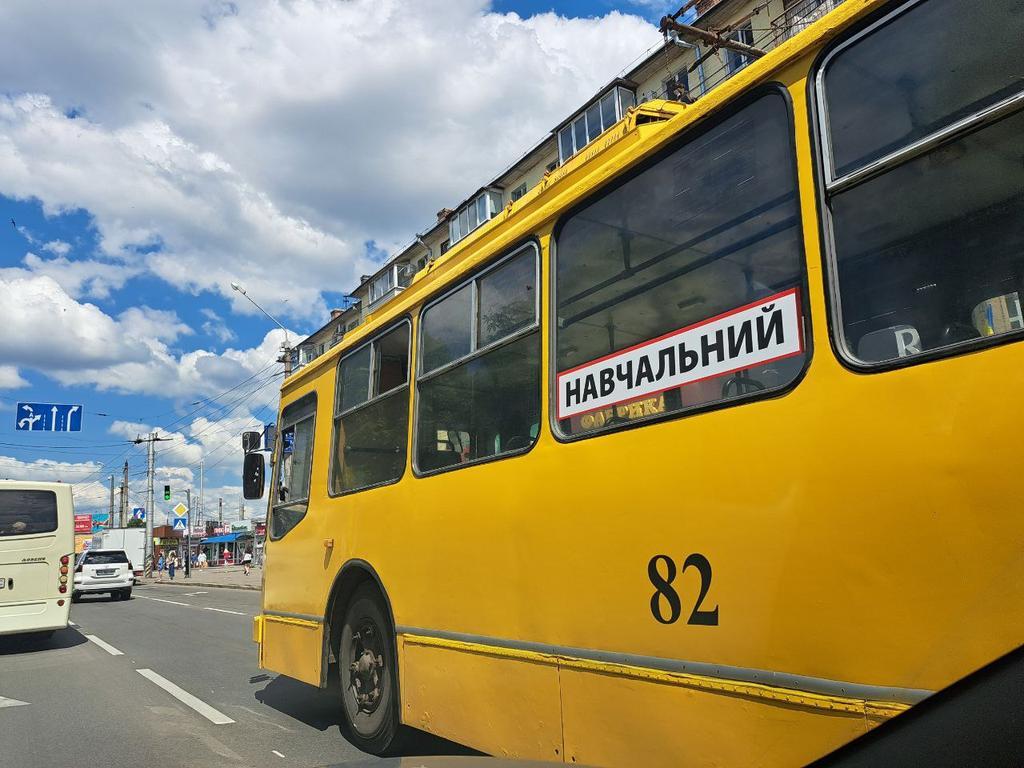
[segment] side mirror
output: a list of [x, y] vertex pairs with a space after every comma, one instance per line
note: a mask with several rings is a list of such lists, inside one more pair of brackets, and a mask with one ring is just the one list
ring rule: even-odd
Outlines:
[[265, 477], [265, 462], [263, 454], [258, 452], [251, 452], [244, 455], [243, 470], [243, 497], [248, 500], [258, 499], [262, 497], [264, 491]]
[[262, 436], [260, 432], [254, 431], [246, 431], [242, 433], [242, 442], [243, 452], [248, 453], [254, 451], [258, 451], [260, 448]]

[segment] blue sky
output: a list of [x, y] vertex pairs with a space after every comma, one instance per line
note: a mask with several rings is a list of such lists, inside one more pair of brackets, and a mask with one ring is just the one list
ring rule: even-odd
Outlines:
[[[6, 40], [0, 58], [0, 320], [6, 331], [0, 343], [0, 476], [73, 481], [79, 508], [100, 511], [107, 505], [107, 478], [130, 461], [132, 507], [143, 499], [144, 450], [128, 441], [150, 428], [174, 438], [159, 449], [157, 483], [198, 490], [200, 459], [206, 464], [207, 509], [223, 496], [227, 509], [238, 509], [239, 431], [273, 419], [280, 367], [273, 362], [283, 334], [228, 286], [237, 280], [298, 338], [319, 327], [363, 274], [429, 224], [436, 210], [454, 204], [505, 166], [611, 77], [659, 39], [655, 22], [678, 5], [625, 1], [445, 0], [404, 5], [393, 0], [353, 0], [347, 3], [202, 0], [137, 5], [130, 15], [112, 0], [67, 2], [57, 11], [30, 3], [0, 5]], [[15, 404], [20, 401], [84, 404], [84, 428], [80, 434], [28, 434], [15, 431]]]

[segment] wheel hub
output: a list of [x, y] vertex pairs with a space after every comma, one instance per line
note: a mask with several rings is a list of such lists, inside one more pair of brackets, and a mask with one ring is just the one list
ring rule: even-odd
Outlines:
[[374, 712], [379, 704], [383, 693], [382, 679], [385, 668], [384, 659], [379, 647], [380, 634], [371, 622], [363, 622], [358, 632], [353, 633], [351, 644], [351, 658], [356, 659], [349, 665], [350, 679], [350, 686], [360, 711], [368, 714]]

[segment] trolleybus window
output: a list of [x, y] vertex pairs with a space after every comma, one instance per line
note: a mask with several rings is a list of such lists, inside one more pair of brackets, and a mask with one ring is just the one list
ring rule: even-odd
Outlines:
[[961, 0], [929, 0], [910, 4], [890, 21], [884, 23], [832, 57], [825, 67], [828, 143], [834, 176], [839, 177], [917, 141], [958, 120], [994, 104], [1020, 90], [1024, 81], [1024, 54], [1022, 50], [1021, 0], [987, 0], [981, 3], [966, 3]]
[[58, 525], [57, 503], [56, 496], [52, 491], [36, 490], [7, 489], [0, 492], [0, 537], [55, 532]]
[[[918, 3], [844, 45], [826, 59], [817, 82], [826, 141], [844, 176], [836, 177], [826, 168], [836, 306], [839, 314], [840, 347], [848, 358], [866, 364], [899, 361], [951, 348], [959, 349], [1024, 329], [1024, 231], [1019, 224], [1024, 217], [1024, 77], [1024, 59], [1018, 42], [1024, 37], [1024, 21], [1010, 0], [971, 5], [942, 0]], [[888, 59], [884, 67], [874, 58], [881, 48], [916, 52]]]
[[417, 390], [416, 469], [422, 473], [528, 449], [535, 441], [539, 428], [540, 368], [540, 344], [538, 328], [537, 251], [531, 244], [424, 310], [421, 326], [423, 356]]
[[404, 473], [408, 427], [408, 399], [409, 323], [405, 321], [342, 359], [339, 364], [338, 387], [334, 424], [335, 444], [331, 475], [332, 494], [349, 492], [398, 480]]
[[293, 528], [305, 516], [308, 505], [309, 489], [316, 407], [315, 395], [309, 394], [288, 406], [282, 411], [278, 448], [275, 457], [276, 481], [271, 518], [270, 533], [272, 538], [280, 538]]
[[773, 90], [681, 146], [564, 220], [556, 237], [556, 378], [554, 412], [562, 434], [575, 435], [778, 389], [794, 381], [804, 363], [802, 298], [803, 265], [790, 120], [784, 96]]

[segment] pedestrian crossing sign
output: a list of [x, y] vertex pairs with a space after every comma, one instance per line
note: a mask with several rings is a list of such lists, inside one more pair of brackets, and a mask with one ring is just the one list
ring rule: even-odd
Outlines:
[[186, 531], [187, 527], [187, 522], [185, 517], [175, 517], [172, 524], [173, 530], [178, 531]]

